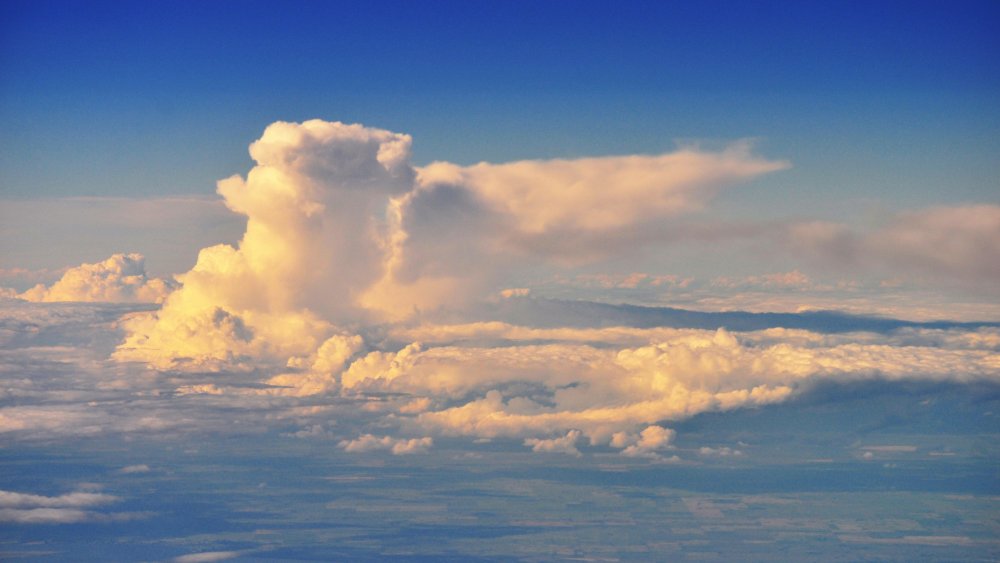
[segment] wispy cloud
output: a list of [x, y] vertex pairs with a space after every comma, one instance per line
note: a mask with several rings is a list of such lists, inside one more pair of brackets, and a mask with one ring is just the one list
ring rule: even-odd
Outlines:
[[119, 502], [121, 498], [113, 495], [80, 491], [65, 494], [54, 497], [8, 491], [0, 491], [0, 522], [23, 524], [63, 524], [89, 522], [100, 523], [119, 522], [149, 518], [152, 514], [135, 512], [104, 513], [86, 509]]

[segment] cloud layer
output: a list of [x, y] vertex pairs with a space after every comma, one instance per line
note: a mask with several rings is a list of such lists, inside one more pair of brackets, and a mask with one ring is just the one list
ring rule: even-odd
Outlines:
[[[865, 380], [1000, 381], [1000, 338], [994, 326], [935, 328], [868, 321], [845, 327], [843, 317], [779, 318], [808, 330], [755, 322], [738, 330], [721, 326], [740, 317], [702, 317], [696, 328], [665, 328], [639, 308], [619, 308], [614, 318], [563, 315], [587, 302], [555, 307], [522, 283], [532, 275], [602, 291], [707, 291], [792, 293], [816, 289], [820, 283], [798, 269], [697, 279], [673, 274], [587, 274], [573, 268], [676, 237], [674, 222], [700, 211], [724, 188], [788, 166], [758, 157], [744, 143], [716, 152], [685, 149], [669, 154], [459, 166], [440, 162], [420, 168], [410, 165], [410, 136], [379, 129], [314, 120], [302, 124], [275, 122], [249, 150], [257, 165], [247, 174], [219, 181], [218, 191], [228, 209], [246, 218], [246, 229], [236, 246], [221, 244], [202, 249], [192, 270], [176, 276], [177, 286], [146, 276], [142, 256], [125, 253], [70, 269], [52, 287], [37, 286], [0, 308], [0, 433], [20, 439], [197, 431], [231, 424], [233, 412], [243, 413], [246, 432], [275, 430], [292, 439], [331, 439], [345, 452], [420, 453], [452, 440], [507, 440], [535, 452], [581, 456], [594, 447], [639, 460], [677, 462], [672, 423], [706, 412], [763, 407], [788, 400], [819, 382]], [[947, 270], [980, 280], [995, 278], [994, 257], [998, 214], [992, 205], [904, 213], [885, 227], [863, 235], [829, 224], [780, 225], [805, 252], [853, 265], [883, 259], [912, 270]], [[161, 306], [31, 303], [24, 301], [162, 302]], [[700, 456], [737, 457], [734, 447], [715, 444]], [[517, 306], [533, 309], [518, 321]]]

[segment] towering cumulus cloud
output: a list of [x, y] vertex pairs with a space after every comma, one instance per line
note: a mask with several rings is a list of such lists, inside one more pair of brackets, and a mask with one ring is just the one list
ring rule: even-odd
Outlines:
[[222, 244], [202, 250], [192, 271], [177, 277], [184, 286], [168, 298], [159, 314], [133, 320], [128, 327], [132, 335], [119, 349], [118, 358], [142, 360], [161, 367], [232, 365], [246, 360], [310, 355], [333, 330], [333, 323], [351, 322], [363, 316], [357, 305], [359, 293], [381, 276], [386, 244], [385, 210], [390, 197], [410, 191], [415, 173], [409, 163], [411, 137], [382, 130], [313, 120], [301, 124], [275, 123], [249, 149], [257, 164], [245, 179], [235, 176], [219, 182], [218, 191], [230, 209], [247, 217], [247, 229], [237, 248]]
[[160, 368], [231, 367], [269, 360], [303, 367], [325, 365], [322, 350], [338, 349], [338, 367], [362, 345], [344, 330], [368, 321], [405, 318], [415, 312], [483, 295], [499, 275], [509, 275], [517, 261], [550, 260], [566, 254], [558, 250], [568, 237], [630, 238], [635, 226], [697, 208], [724, 185], [787, 166], [754, 157], [743, 144], [717, 154], [685, 150], [671, 155], [599, 158], [570, 161], [534, 161], [496, 165], [484, 163], [465, 168], [442, 162], [417, 170], [409, 163], [411, 137], [378, 129], [313, 120], [298, 124], [280, 122], [270, 125], [249, 150], [257, 164], [244, 179], [236, 175], [218, 183], [218, 191], [230, 209], [247, 217], [247, 230], [236, 248], [224, 244], [203, 249], [193, 270], [177, 277], [183, 287], [170, 295], [159, 313], [131, 319], [127, 325], [130, 335], [117, 352], [118, 359], [143, 361]]

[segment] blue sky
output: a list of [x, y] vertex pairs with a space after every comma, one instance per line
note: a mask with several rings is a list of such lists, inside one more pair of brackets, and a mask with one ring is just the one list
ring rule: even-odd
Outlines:
[[883, 2], [835, 6], [823, 3], [628, 3], [618, 6], [589, 2], [435, 3], [389, 2], [280, 5], [266, 2], [152, 3], [148, 4], [13, 2], [4, 7], [2, 106], [3, 192], [9, 197], [212, 193], [215, 181], [247, 167], [245, 147], [271, 121], [320, 117], [405, 131], [415, 136], [414, 162], [441, 160], [463, 163], [551, 157], [664, 152], [680, 141], [718, 142], [757, 137], [767, 154], [792, 160], [796, 169], [777, 183], [831, 200], [887, 192], [913, 206], [937, 201], [995, 199], [997, 116], [997, 6], [991, 2]]
[[721, 559], [800, 560], [995, 560], [1000, 554], [997, 412], [1000, 402], [1000, 5], [995, 2], [219, 2], [4, 2], [0, 15], [0, 558], [64, 561], [379, 560]]

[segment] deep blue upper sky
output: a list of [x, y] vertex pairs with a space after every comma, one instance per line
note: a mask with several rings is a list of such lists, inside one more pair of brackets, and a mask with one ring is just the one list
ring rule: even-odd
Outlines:
[[337, 119], [413, 134], [416, 163], [445, 160], [463, 163], [545, 157], [663, 152], [686, 140], [713, 143], [754, 136], [765, 155], [792, 160], [795, 169], [769, 180], [775, 193], [796, 189], [833, 201], [879, 191], [914, 207], [946, 201], [997, 201], [1000, 72], [1000, 4], [993, 2], [690, 2], [322, 2], [31, 2], [5, 2], [0, 15], [0, 190], [2, 197], [211, 193], [215, 180], [249, 168], [246, 146], [273, 120]]

